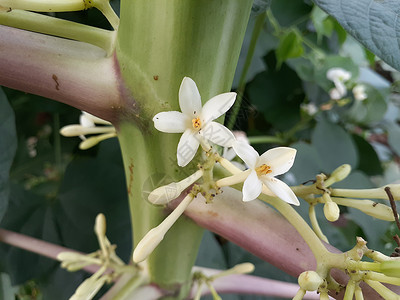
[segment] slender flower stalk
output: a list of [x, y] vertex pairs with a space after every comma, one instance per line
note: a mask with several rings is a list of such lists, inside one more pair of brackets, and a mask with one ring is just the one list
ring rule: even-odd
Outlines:
[[355, 290], [355, 294], [354, 292], [355, 298], [357, 300], [364, 300], [364, 298], [361, 287], [360, 288], [359, 284], [357, 284]]
[[85, 10], [94, 7], [100, 10], [103, 14], [108, 20], [114, 29], [117, 29], [119, 24], [119, 19], [113, 10], [108, 0], [2, 0], [0, 3], [2, 6], [11, 8], [12, 9], [16, 9], [32, 11], [39, 12], [67, 12]]
[[167, 232], [182, 214], [194, 198], [194, 194], [189, 193], [178, 206], [161, 224], [154, 228], [149, 231], [138, 244], [135, 249], [133, 255], [133, 262], [138, 263], [145, 260], [153, 251], [164, 238], [164, 237]]

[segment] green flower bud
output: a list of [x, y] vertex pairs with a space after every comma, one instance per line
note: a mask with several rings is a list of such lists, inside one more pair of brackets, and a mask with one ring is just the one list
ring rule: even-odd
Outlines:
[[335, 183], [343, 180], [350, 174], [351, 170], [351, 166], [347, 164], [343, 164], [332, 172], [331, 176], [325, 182], [325, 186], [328, 187], [333, 184]]
[[316, 291], [318, 288], [324, 281], [315, 271], [306, 271], [302, 273], [301, 273], [299, 277], [298, 278], [298, 283], [301, 288], [302, 289], [308, 291]]
[[385, 261], [381, 263], [381, 272], [387, 276], [400, 278], [400, 260], [391, 260], [389, 261]]

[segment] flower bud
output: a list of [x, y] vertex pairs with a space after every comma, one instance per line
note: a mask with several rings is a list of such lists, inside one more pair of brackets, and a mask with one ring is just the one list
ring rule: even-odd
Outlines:
[[326, 202], [323, 209], [324, 213], [325, 216], [328, 221], [333, 222], [338, 220], [340, 214], [340, 210], [338, 206], [335, 202], [329, 201], [330, 202]]
[[182, 192], [182, 191], [188, 187], [200, 178], [203, 174], [203, 170], [199, 170], [194, 173], [181, 181], [176, 183], [174, 182], [164, 186], [157, 188], [150, 193], [148, 197], [148, 201], [154, 204], [161, 205], [167, 204], [169, 202], [177, 198]]
[[85, 267], [93, 264], [92, 262], [88, 261], [78, 261], [76, 262], [72, 262], [65, 264], [64, 265], [64, 261], [61, 266], [71, 272], [74, 272], [80, 270]]
[[316, 291], [318, 288], [324, 281], [318, 274], [317, 272], [313, 271], [306, 271], [302, 273], [301, 273], [299, 277], [298, 278], [298, 283], [300, 287], [304, 290], [309, 291]]
[[60, 129], [60, 134], [64, 136], [69, 137], [78, 136], [86, 133], [86, 128], [81, 125], [67, 125]]
[[[400, 184], [390, 184], [385, 186], [384, 185], [384, 189], [385, 187], [389, 187], [390, 189], [390, 191], [394, 198], [394, 200], [400, 200]], [[386, 199], [388, 198], [386, 197], [385, 197]], [[386, 193], [385, 194], [386, 196]]]
[[82, 141], [79, 145], [79, 149], [84, 150], [90, 149], [91, 148], [97, 145], [101, 140], [99, 140], [97, 136], [93, 136], [93, 137], [88, 138]]
[[94, 230], [97, 235], [100, 236], [105, 236], [106, 234], [106, 220], [104, 214], [101, 213], [97, 215], [95, 222], [95, 226]]
[[335, 183], [343, 180], [350, 174], [351, 170], [351, 166], [348, 164], [344, 164], [334, 170], [331, 175], [325, 182], [325, 187], [329, 187], [331, 185]]
[[380, 264], [381, 270], [381, 272], [387, 276], [400, 278], [400, 260], [392, 260], [388, 261], [385, 261]]
[[57, 259], [60, 261], [76, 261], [81, 260], [83, 255], [79, 253], [74, 252], [70, 252], [66, 251], [67, 252], [61, 252], [57, 255]]
[[243, 274], [250, 273], [254, 271], [255, 267], [252, 263], [242, 263], [237, 265], [232, 268], [233, 273], [238, 274]]
[[171, 201], [171, 200], [175, 199], [180, 195], [182, 191], [177, 183], [174, 182], [167, 185], [157, 188], [150, 193], [147, 200], [153, 204], [160, 205], [164, 205]]
[[138, 244], [135, 249], [133, 253], [133, 260], [136, 264], [143, 261], [150, 255], [163, 239], [165, 235], [165, 232], [158, 227], [154, 227], [156, 228], [151, 229], [145, 236]]
[[379, 219], [387, 221], [395, 221], [392, 209], [388, 206], [383, 204], [374, 202], [370, 200], [354, 200], [352, 201], [357, 202], [357, 204], [353, 206], [366, 214], [376, 218]]
[[93, 276], [82, 282], [82, 283], [77, 289], [74, 294], [70, 299], [71, 300], [88, 300], [93, 298], [105, 283], [107, 281], [107, 277], [104, 276], [99, 278], [94, 278], [94, 276]]

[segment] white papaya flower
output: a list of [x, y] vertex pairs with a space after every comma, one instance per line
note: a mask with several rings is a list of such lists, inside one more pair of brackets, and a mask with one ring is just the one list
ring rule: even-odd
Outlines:
[[366, 99], [368, 97], [366, 93], [365, 86], [361, 84], [357, 84], [352, 90], [354, 97], [357, 101], [362, 101]]
[[331, 99], [333, 99], [338, 100], [342, 98], [347, 94], [347, 90], [345, 85], [343, 84], [347, 81], [351, 79], [351, 73], [341, 68], [332, 68], [327, 71], [327, 79], [328, 79], [334, 82], [335, 88], [331, 89], [329, 92]]
[[161, 112], [155, 115], [153, 119], [155, 128], [160, 131], [168, 133], [183, 133], [179, 142], [177, 152], [178, 165], [182, 167], [186, 166], [194, 157], [203, 138], [221, 146], [230, 147], [235, 139], [231, 131], [223, 125], [213, 121], [225, 113], [233, 104], [236, 98], [236, 93], [232, 92], [220, 94], [210, 99], [202, 107], [201, 98], [198, 89], [194, 81], [188, 77], [183, 78], [179, 91], [179, 104], [182, 112], [175, 111]]
[[279, 147], [268, 150], [260, 156], [252, 146], [242, 142], [234, 142], [233, 148], [241, 159], [249, 166], [249, 170], [245, 171], [250, 173], [244, 181], [243, 190], [243, 201], [250, 201], [257, 198], [265, 188], [284, 201], [291, 204], [298, 205], [300, 204], [296, 196], [289, 186], [274, 176], [277, 176], [287, 172], [293, 165], [296, 153], [296, 149], [287, 147]]

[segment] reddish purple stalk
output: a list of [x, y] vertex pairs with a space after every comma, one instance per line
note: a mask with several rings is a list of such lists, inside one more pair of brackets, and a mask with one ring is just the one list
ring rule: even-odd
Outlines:
[[120, 85], [119, 70], [114, 56], [106, 57], [104, 51], [94, 46], [83, 43], [35, 33], [0, 25], [0, 85], [42, 96], [62, 102], [82, 110], [87, 111], [109, 121], [114, 121], [122, 106], [125, 93]]

